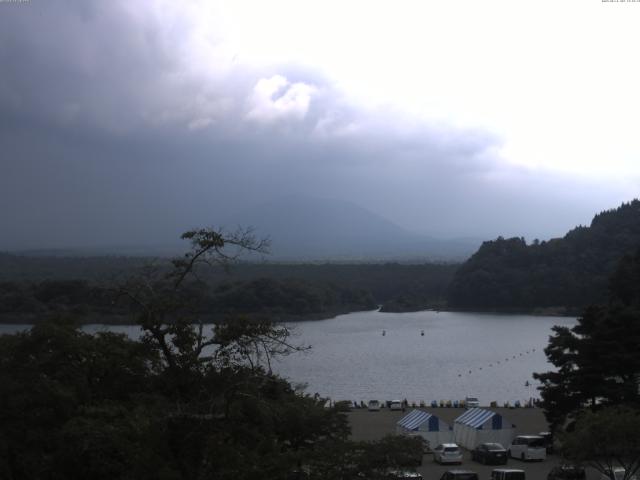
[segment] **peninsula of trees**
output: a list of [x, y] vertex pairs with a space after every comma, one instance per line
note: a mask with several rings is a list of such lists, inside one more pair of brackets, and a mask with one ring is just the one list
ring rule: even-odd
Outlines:
[[[453, 264], [419, 264], [415, 265], [394, 263], [366, 264], [308, 264], [238, 263], [228, 273], [221, 270], [199, 272], [203, 282], [198, 288], [198, 302], [192, 305], [211, 322], [232, 314], [257, 314], [280, 320], [320, 319], [359, 310], [372, 310], [383, 304], [387, 310], [417, 310], [442, 304], [447, 286], [458, 266]], [[132, 258], [128, 264], [124, 258], [113, 258], [113, 265], [109, 265], [110, 258], [43, 258], [39, 264], [33, 258], [4, 254], [0, 254], [0, 323], [37, 323], [50, 314], [70, 313], [80, 318], [83, 323], [125, 323], [131, 321], [128, 315], [128, 305], [121, 299], [115, 302], [111, 289], [114, 280], [145, 270], [145, 259]], [[161, 258], [160, 268], [168, 269], [169, 261]]]

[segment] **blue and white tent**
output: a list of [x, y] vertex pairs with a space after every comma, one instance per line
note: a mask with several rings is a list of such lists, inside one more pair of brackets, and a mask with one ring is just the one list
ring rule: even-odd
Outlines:
[[454, 437], [454, 441], [458, 444], [468, 449], [474, 449], [479, 443], [492, 442], [500, 443], [507, 449], [515, 435], [515, 425], [508, 422], [499, 414], [489, 410], [478, 408], [471, 408], [454, 420], [454, 425], [453, 429]]
[[428, 441], [430, 446], [433, 447], [442, 443], [449, 443], [453, 441], [453, 429], [447, 424], [431, 413], [416, 409], [412, 411], [398, 421], [396, 425], [396, 433], [411, 436], [417, 435], [421, 436]]

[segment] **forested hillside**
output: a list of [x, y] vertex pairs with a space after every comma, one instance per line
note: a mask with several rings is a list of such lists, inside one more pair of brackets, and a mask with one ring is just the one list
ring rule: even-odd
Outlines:
[[634, 252], [640, 245], [640, 203], [637, 199], [596, 215], [589, 226], [579, 226], [561, 238], [527, 244], [523, 238], [498, 239], [483, 243], [479, 250], [458, 269], [449, 288], [448, 301], [450, 307], [464, 309], [488, 309], [522, 311], [543, 310], [565, 313], [575, 312], [590, 304], [606, 301], [608, 293], [608, 279], [623, 256]]

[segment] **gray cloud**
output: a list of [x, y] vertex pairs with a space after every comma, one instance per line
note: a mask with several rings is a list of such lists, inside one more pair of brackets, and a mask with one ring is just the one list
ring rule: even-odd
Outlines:
[[502, 233], [544, 237], [559, 234], [579, 222], [587, 221], [594, 212], [623, 200], [614, 191], [581, 181], [507, 166], [495, 154], [501, 139], [486, 131], [457, 129], [448, 125], [418, 122], [390, 109], [367, 110], [351, 104], [320, 73], [291, 64], [260, 69], [228, 63], [217, 69], [189, 69], [183, 59], [183, 38], [188, 25], [168, 24], [153, 16], [133, 15], [123, 2], [31, 2], [22, 8], [0, 5], [0, 138], [2, 149], [0, 185], [0, 248], [156, 243], [165, 244], [191, 225], [214, 224], [238, 211], [280, 195], [295, 193], [347, 199], [384, 215], [407, 228], [431, 234], [491, 237]]

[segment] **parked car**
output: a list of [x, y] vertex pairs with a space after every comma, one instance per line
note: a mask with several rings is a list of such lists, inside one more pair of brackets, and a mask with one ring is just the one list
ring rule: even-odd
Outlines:
[[433, 455], [434, 461], [441, 464], [448, 463], [462, 463], [463, 457], [462, 452], [457, 444], [453, 443], [446, 443], [436, 446], [433, 450]]
[[525, 471], [518, 469], [511, 469], [502, 468], [498, 469], [494, 469], [491, 474], [491, 480], [525, 480]]
[[379, 411], [380, 409], [380, 402], [377, 400], [370, 400], [368, 403], [368, 411]]
[[[603, 474], [601, 475], [600, 480], [622, 480], [624, 477], [626, 471], [625, 468], [619, 467], [614, 467], [613, 470], [608, 470]], [[637, 480], [637, 475], [633, 475], [630, 480]]]
[[512, 458], [517, 458], [523, 460], [542, 460], [546, 459], [546, 448], [544, 438], [538, 435], [520, 435], [515, 438], [509, 448], [509, 453]]
[[399, 411], [397, 410], [402, 410], [403, 406], [403, 402], [400, 400], [392, 400], [389, 405], [390, 410], [394, 410]]
[[477, 397], [468, 396], [465, 400], [465, 406], [468, 408], [476, 408], [480, 406], [479, 401]]
[[478, 473], [468, 470], [457, 469], [455, 470], [449, 470], [443, 473], [439, 480], [479, 480]]
[[476, 461], [483, 464], [489, 464], [502, 465], [506, 464], [508, 459], [507, 451], [500, 443], [482, 443], [472, 450], [471, 455], [472, 460]]
[[555, 467], [551, 470], [547, 476], [547, 480], [586, 480], [586, 473], [584, 468], [580, 466], [569, 464], [563, 464]]

